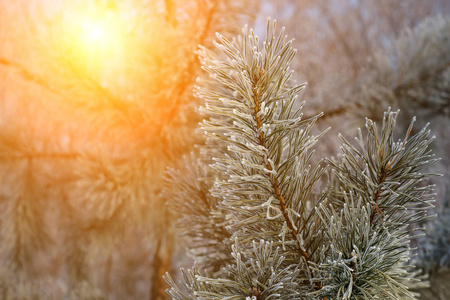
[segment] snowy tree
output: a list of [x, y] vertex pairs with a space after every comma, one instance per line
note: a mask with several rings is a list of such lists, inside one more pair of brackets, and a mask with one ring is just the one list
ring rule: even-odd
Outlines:
[[255, 33], [245, 27], [242, 35], [230, 40], [218, 34], [217, 53], [202, 48], [200, 55], [203, 67], [210, 76], [196, 92], [205, 102], [203, 109], [207, 116], [202, 126], [208, 140], [200, 148], [200, 158], [190, 158], [184, 170], [170, 171], [166, 192], [171, 201], [178, 200], [176, 209], [185, 214], [178, 225], [190, 236], [190, 252], [197, 260], [192, 270], [183, 271], [184, 282], [181, 289], [168, 274], [166, 280], [173, 286], [168, 292], [173, 299], [417, 299], [411, 288], [419, 281], [410, 260], [412, 249], [409, 241], [417, 232], [412, 226], [429, 218], [427, 211], [432, 208], [433, 190], [426, 182], [431, 175], [423, 171], [436, 161], [429, 148], [432, 141], [427, 126], [413, 134], [414, 118], [401, 140], [394, 136], [398, 112], [386, 111], [380, 125], [367, 118], [364, 130], [359, 130], [354, 143], [341, 136], [341, 155], [311, 166], [314, 146], [326, 132], [312, 134], [313, 127], [322, 114], [304, 119], [302, 112], [304, 104], [297, 101], [298, 94], [306, 85], [294, 83], [290, 67], [296, 52], [282, 30], [276, 35], [274, 23], [268, 22], [265, 42], [261, 43]]

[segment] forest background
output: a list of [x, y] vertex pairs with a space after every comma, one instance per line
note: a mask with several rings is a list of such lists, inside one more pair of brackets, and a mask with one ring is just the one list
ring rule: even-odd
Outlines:
[[202, 139], [196, 130], [201, 117], [197, 110], [200, 101], [193, 96], [192, 90], [201, 71], [195, 52], [199, 44], [210, 47], [217, 31], [231, 38], [247, 23], [263, 36], [267, 16], [276, 19], [290, 37], [295, 37], [294, 46], [298, 51], [294, 64], [296, 80], [309, 83], [301, 98], [308, 103], [304, 111], [310, 115], [323, 111], [325, 115], [317, 122], [317, 131], [332, 127], [319, 147], [319, 157], [336, 155], [339, 143], [337, 132], [351, 138], [364, 123], [364, 116], [378, 121], [388, 106], [401, 109], [399, 128], [404, 131], [412, 116], [417, 116], [419, 127], [429, 121], [436, 140], [432, 150], [443, 159], [430, 170], [445, 175], [435, 180], [438, 217], [426, 225], [430, 234], [418, 242], [418, 263], [431, 277], [431, 289], [423, 291], [424, 299], [447, 299], [450, 291], [445, 288], [450, 262], [450, 181], [448, 152], [450, 148], [450, 25], [450, 2], [443, 0], [419, 1], [370, 0], [308, 1], [284, 0], [245, 1], [229, 0], [72, 1], [24, 0], [11, 2], [2, 0], [0, 5], [0, 195], [0, 293], [3, 299], [166, 299], [164, 273], [192, 263], [185, 254], [185, 244], [175, 225], [177, 217], [170, 209], [170, 200], [162, 196], [165, 169], [183, 164], [183, 155], [189, 154]]

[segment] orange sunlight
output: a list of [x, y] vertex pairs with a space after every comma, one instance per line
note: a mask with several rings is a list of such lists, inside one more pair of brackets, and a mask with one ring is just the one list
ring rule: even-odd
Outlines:
[[73, 59], [78, 63], [92, 70], [98, 69], [109, 70], [119, 67], [123, 64], [123, 54], [126, 43], [126, 34], [125, 25], [118, 11], [114, 9], [96, 6], [85, 11], [77, 11], [68, 15], [69, 20], [66, 20], [69, 27], [66, 29], [70, 38], [69, 44], [74, 51]]
[[79, 40], [80, 44], [86, 55], [94, 55], [99, 58], [102, 57], [105, 59], [111, 58], [110, 56], [115, 54], [120, 49], [124, 42], [124, 32], [119, 20], [112, 12], [108, 11], [106, 13], [100, 16], [89, 16], [84, 18], [81, 23]]

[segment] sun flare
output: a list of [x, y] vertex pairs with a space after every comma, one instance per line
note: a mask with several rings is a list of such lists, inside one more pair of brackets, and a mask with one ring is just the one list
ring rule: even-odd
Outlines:
[[65, 29], [70, 31], [69, 46], [73, 55], [73, 60], [79, 65], [83, 65], [90, 69], [96, 68], [106, 69], [113, 65], [122, 64], [124, 48], [126, 44], [126, 35], [125, 26], [118, 11], [110, 9], [104, 9], [99, 7], [83, 11], [78, 11], [71, 14], [67, 24], [70, 28]]
[[120, 25], [114, 17], [113, 13], [109, 13], [102, 16], [89, 16], [84, 18], [81, 24], [79, 40], [81, 42], [81, 46], [84, 47], [87, 52], [93, 51], [94, 52], [102, 52], [98, 54], [107, 54], [108, 52], [112, 52], [118, 49], [123, 42], [123, 31]]

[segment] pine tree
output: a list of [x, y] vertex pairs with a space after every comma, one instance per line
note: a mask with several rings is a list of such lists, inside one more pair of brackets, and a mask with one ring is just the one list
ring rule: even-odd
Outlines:
[[184, 215], [178, 225], [191, 238], [189, 248], [197, 262], [191, 270], [182, 270], [184, 281], [181, 289], [167, 273], [166, 280], [172, 287], [168, 292], [173, 299], [417, 299], [410, 289], [419, 281], [410, 260], [412, 250], [409, 241], [418, 231], [411, 226], [429, 218], [427, 212], [432, 206], [434, 191], [426, 182], [431, 175], [421, 172], [436, 161], [428, 146], [433, 141], [427, 126], [413, 134], [414, 118], [402, 139], [397, 140], [394, 134], [398, 112], [389, 110], [384, 113], [380, 129], [371, 119], [366, 119], [365, 130], [359, 130], [354, 144], [342, 136], [341, 154], [335, 159], [326, 159], [311, 167], [314, 146], [326, 132], [315, 133], [313, 126], [322, 114], [303, 119], [302, 111], [304, 104], [297, 101], [298, 94], [306, 85], [293, 82], [290, 67], [296, 52], [282, 30], [276, 36], [274, 23], [268, 22], [265, 42], [261, 44], [254, 32], [244, 27], [243, 34], [230, 41], [218, 33], [217, 53], [203, 48], [199, 52], [203, 67], [211, 78], [202, 82], [196, 94], [205, 101], [204, 111], [208, 118], [201, 124], [206, 136], [206, 144], [200, 147], [199, 158], [191, 157], [183, 170], [169, 172], [166, 194], [175, 208]]
[[[163, 0], [92, 1], [80, 0], [60, 1], [36, 0], [34, 1], [0, 2], [0, 92], [0, 259], [0, 294], [2, 299], [98, 299], [102, 298], [137, 299], [148, 297], [155, 300], [167, 297], [161, 271], [171, 267], [174, 243], [170, 227], [171, 217], [160, 197], [163, 173], [167, 166], [179, 163], [179, 158], [190, 149], [193, 138], [191, 130], [199, 120], [193, 109], [197, 106], [190, 92], [200, 67], [194, 51], [199, 43], [205, 44], [214, 31], [224, 29], [223, 25], [247, 18], [246, 12], [258, 4], [247, 5], [235, 0], [205, 1]], [[120, 24], [123, 41], [112, 50], [115, 59], [100, 57], [95, 46], [77, 47], [85, 32], [78, 33], [80, 18], [102, 15], [113, 15], [114, 25]]]
[[[430, 180], [435, 186], [437, 200], [434, 211], [442, 216], [426, 226], [432, 228], [427, 236], [412, 242], [418, 247], [419, 256], [415, 258], [417, 265], [431, 273], [429, 292], [421, 291], [423, 299], [447, 298], [448, 293], [442, 284], [448, 275], [448, 269], [438, 261], [450, 248], [448, 238], [449, 223], [445, 221], [450, 200], [450, 178], [447, 171], [450, 165], [447, 153], [450, 148], [448, 129], [450, 122], [448, 110], [450, 55], [449, 5], [443, 1], [416, 2], [422, 9], [409, 9], [416, 6], [412, 1], [407, 4], [394, 1], [339, 1], [340, 10], [332, 9], [337, 6], [335, 1], [318, 1], [288, 9], [292, 14], [279, 15], [293, 36], [298, 36], [295, 46], [299, 48], [299, 59], [294, 60], [294, 65], [300, 72], [299, 76], [311, 83], [303, 96], [310, 100], [307, 107], [324, 111], [324, 117], [318, 120], [318, 128], [332, 126], [326, 143], [319, 144], [317, 150], [320, 154], [333, 155], [340, 142], [336, 134], [343, 131], [350, 137], [366, 116], [379, 123], [382, 119], [381, 111], [386, 110], [389, 106], [401, 109], [396, 129], [397, 133], [405, 131], [412, 116], [417, 116], [418, 122], [413, 131], [432, 119], [434, 124], [433, 131], [437, 138], [432, 147], [434, 153], [443, 159], [427, 171], [445, 174], [441, 177]], [[321, 19], [311, 12], [321, 10]], [[295, 26], [300, 18], [302, 26]]]

